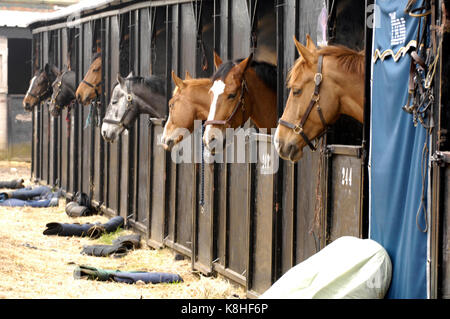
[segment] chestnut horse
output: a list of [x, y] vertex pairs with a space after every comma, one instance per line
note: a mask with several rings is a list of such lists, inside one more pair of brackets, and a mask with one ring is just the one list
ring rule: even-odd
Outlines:
[[93, 61], [88, 70], [84, 78], [80, 83], [77, 89], [75, 94], [77, 101], [83, 105], [87, 105], [92, 101], [100, 97], [102, 93], [102, 84], [101, 86], [102, 78], [102, 62], [101, 53], [99, 52], [94, 55], [92, 59]]
[[307, 145], [314, 149], [313, 140], [325, 132], [327, 126], [333, 124], [342, 113], [350, 116], [363, 123], [364, 89], [364, 67], [365, 55], [363, 51], [359, 52], [340, 46], [328, 46], [315, 50], [311, 50], [299, 43], [294, 36], [294, 41], [300, 56], [295, 63], [288, 77], [288, 87], [290, 91], [284, 112], [279, 122], [274, 138], [275, 147], [281, 158], [295, 162], [302, 158], [303, 148]]
[[70, 104], [75, 98], [75, 93], [76, 85], [75, 80], [76, 76], [74, 71], [68, 70], [60, 73], [52, 84], [53, 90], [49, 106], [49, 111], [52, 115], [56, 117], [60, 115], [62, 108]]
[[26, 111], [31, 111], [33, 107], [50, 97], [52, 94], [52, 84], [55, 80], [59, 72], [58, 68], [55, 66], [47, 63], [43, 69], [36, 73], [30, 81], [29, 89], [28, 89], [23, 100], [23, 106]]
[[252, 53], [249, 57], [241, 61], [229, 61], [222, 64], [215, 73], [212, 78], [213, 84], [211, 88], [212, 96], [212, 100], [209, 113], [205, 124], [206, 128], [203, 137], [205, 147], [210, 151], [214, 148], [212, 145], [217, 138], [216, 134], [222, 133], [223, 137], [226, 128], [236, 128], [244, 125], [247, 120], [251, 118], [258, 128], [265, 128], [270, 129], [275, 127], [277, 122], [277, 105], [276, 100], [277, 96], [276, 85], [276, 67], [266, 62], [251, 61], [253, 57]]
[[188, 72], [184, 81], [180, 78], [172, 71], [172, 78], [176, 86], [172, 97], [169, 101], [169, 116], [165, 125], [161, 142], [164, 149], [170, 151], [175, 145], [183, 140], [184, 134], [188, 132], [192, 133], [194, 129], [194, 120], [206, 120], [209, 113], [209, 109], [211, 100], [209, 92], [212, 84], [211, 80], [208, 78], [192, 79]]

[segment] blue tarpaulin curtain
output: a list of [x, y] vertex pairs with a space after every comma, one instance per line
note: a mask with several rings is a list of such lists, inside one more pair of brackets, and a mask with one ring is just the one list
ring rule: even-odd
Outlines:
[[[369, 237], [382, 245], [388, 252], [393, 264], [393, 276], [387, 298], [427, 298], [427, 233], [423, 231], [426, 225], [423, 213], [416, 223], [416, 217], [421, 202], [423, 177], [421, 173], [422, 153], [427, 136], [426, 130], [420, 125], [414, 126], [412, 116], [401, 109], [407, 103], [409, 74], [411, 58], [407, 52], [408, 48], [417, 46], [415, 42], [419, 20], [403, 12], [408, 0], [376, 0], [376, 12], [373, 44], [371, 129], [371, 141], [369, 166], [370, 184], [370, 216]], [[417, 1], [416, 7], [421, 5], [422, 1]]]

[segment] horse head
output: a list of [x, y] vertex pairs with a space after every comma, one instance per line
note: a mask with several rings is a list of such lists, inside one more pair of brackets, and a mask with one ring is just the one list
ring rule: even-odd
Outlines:
[[163, 78], [155, 76], [145, 77], [135, 76], [131, 73], [125, 78], [117, 74], [117, 82], [112, 91], [110, 102], [106, 110], [105, 116], [103, 120], [101, 131], [103, 138], [108, 142], [114, 142], [123, 131], [130, 128], [133, 125], [139, 114], [148, 114], [152, 117], [162, 118], [165, 111], [165, 87]]
[[67, 70], [59, 73], [52, 85], [53, 91], [50, 102], [49, 107], [49, 111], [52, 115], [56, 117], [60, 115], [62, 108], [70, 104], [75, 98], [75, 71]]
[[102, 93], [102, 84], [101, 86], [102, 78], [102, 63], [101, 52], [94, 55], [92, 64], [90, 66], [84, 78], [79, 85], [75, 93], [76, 99], [83, 105], [87, 105], [93, 100], [97, 99]]
[[193, 132], [195, 120], [206, 120], [209, 113], [210, 101], [209, 91], [213, 82], [208, 78], [200, 79], [193, 79], [186, 71], [186, 76], [184, 81], [180, 78], [172, 71], [172, 78], [175, 85], [176, 86], [172, 97], [169, 102], [169, 116], [165, 125], [161, 141], [164, 149], [170, 151], [174, 145], [182, 141], [185, 136]]
[[334, 123], [341, 114], [346, 114], [362, 122], [364, 82], [364, 54], [341, 46], [330, 46], [316, 49], [308, 35], [307, 39], [311, 43], [305, 47], [294, 38], [294, 41], [300, 56], [295, 63], [288, 76], [288, 87], [290, 91], [283, 114], [279, 122], [274, 138], [275, 146], [281, 158], [296, 162], [303, 156], [303, 148], [308, 145], [311, 149], [316, 150], [312, 141], [323, 134], [329, 125]]
[[52, 87], [51, 85], [56, 78], [59, 73], [58, 67], [47, 63], [43, 70], [37, 71], [30, 81], [29, 87], [27, 91], [23, 100], [23, 106], [26, 111], [31, 111], [33, 107], [49, 97], [52, 93]]

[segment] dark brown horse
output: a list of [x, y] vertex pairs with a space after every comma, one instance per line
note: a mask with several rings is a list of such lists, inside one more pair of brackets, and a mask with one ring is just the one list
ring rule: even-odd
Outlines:
[[251, 55], [247, 58], [240, 61], [231, 61], [221, 64], [213, 76], [212, 79], [213, 84], [211, 88], [212, 96], [212, 100], [208, 117], [205, 123], [206, 127], [203, 137], [205, 147], [211, 152], [213, 143], [220, 133], [223, 137], [226, 128], [236, 128], [242, 126], [250, 117], [258, 128], [265, 128], [270, 129], [275, 127], [277, 122], [276, 87], [276, 68], [275, 66], [265, 62], [252, 61], [253, 56]]
[[55, 81], [52, 83], [53, 91], [50, 102], [49, 107], [49, 112], [55, 117], [60, 115], [62, 108], [69, 105], [75, 98], [75, 93], [76, 85], [75, 81], [76, 77], [75, 72], [70, 70], [67, 70], [59, 73]]
[[284, 112], [279, 122], [274, 138], [275, 147], [282, 158], [295, 162], [302, 158], [303, 148], [307, 145], [314, 149], [312, 141], [326, 130], [327, 126], [333, 124], [342, 113], [350, 116], [362, 123], [363, 119], [364, 87], [364, 65], [365, 57], [363, 52], [358, 52], [342, 46], [329, 46], [314, 50], [305, 47], [294, 38], [295, 44], [301, 57], [295, 63], [288, 77], [288, 87], [290, 91]]
[[192, 133], [194, 129], [194, 124], [195, 120], [206, 120], [209, 113], [210, 104], [211, 100], [209, 92], [212, 84], [211, 80], [208, 78], [192, 79], [187, 72], [185, 81], [180, 78], [172, 71], [172, 78], [176, 87], [169, 102], [169, 116], [165, 125], [161, 142], [164, 149], [169, 151], [178, 143], [182, 141], [186, 133]]
[[77, 101], [84, 105], [88, 104], [92, 101], [100, 97], [102, 93], [102, 84], [101, 86], [102, 78], [102, 62], [101, 53], [96, 53], [92, 59], [93, 61], [88, 70], [84, 78], [80, 83], [77, 89], [75, 94]]
[[55, 66], [47, 63], [43, 70], [36, 72], [34, 76], [30, 81], [29, 88], [25, 95], [23, 102], [23, 106], [26, 111], [31, 111], [34, 106], [47, 99], [52, 95], [52, 84], [55, 80], [59, 72], [58, 68]]

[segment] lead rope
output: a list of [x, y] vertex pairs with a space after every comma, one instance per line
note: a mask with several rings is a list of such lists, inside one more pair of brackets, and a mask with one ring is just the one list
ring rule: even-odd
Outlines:
[[[309, 231], [309, 233], [313, 235], [315, 244], [316, 252], [320, 251], [320, 242], [321, 234], [320, 236], [321, 217], [323, 209], [323, 195], [321, 185], [321, 181], [323, 173], [324, 166], [324, 162], [323, 155], [325, 154], [324, 147], [324, 140], [323, 136], [320, 140], [320, 147], [321, 151], [320, 152], [318, 170], [316, 182], [315, 196], [314, 219]], [[319, 232], [318, 239], [315, 232], [315, 231]]]
[[[428, 136], [431, 135], [431, 126], [428, 130], [425, 140], [424, 146], [422, 151], [421, 164], [421, 172], [422, 182], [421, 197], [419, 207], [416, 214], [416, 223], [417, 227], [421, 232], [426, 233], [428, 230], [428, 219], [426, 205], [425, 201], [426, 189], [425, 185], [426, 183], [428, 165], [427, 158], [428, 153], [429, 155], [428, 140]], [[425, 227], [423, 230], [419, 223], [419, 217], [422, 211], [423, 212], [425, 225]]]
[[91, 122], [91, 118], [93, 113], [93, 103], [95, 102], [91, 101], [89, 105], [89, 112], [87, 117], [86, 120], [84, 128], [85, 129], [90, 126]]
[[[205, 204], [204, 197], [204, 167], [205, 169], [204, 160], [204, 147], [203, 138], [201, 138], [201, 162], [200, 181], [201, 183], [200, 188], [201, 186], [200, 199], [199, 204], [201, 208], [201, 212], [203, 215], [204, 211], [204, 202]], [[203, 137], [203, 128], [204, 126], [202, 122], [201, 129], [201, 137]]]

